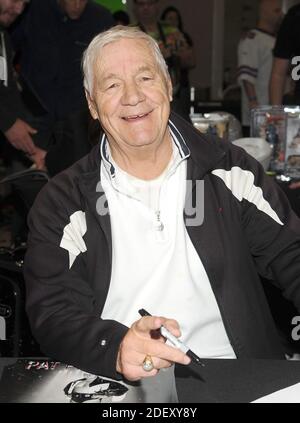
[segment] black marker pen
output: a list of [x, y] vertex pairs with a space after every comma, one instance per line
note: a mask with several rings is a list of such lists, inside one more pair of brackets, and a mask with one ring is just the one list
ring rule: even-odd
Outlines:
[[[163, 326], [161, 326], [160, 331], [161, 335], [164, 337], [169, 341], [176, 347], [186, 354], [189, 358], [190, 357], [193, 362], [204, 367], [205, 365], [197, 355], [191, 350], [180, 340], [173, 335]], [[146, 311], [147, 310], [142, 309], [140, 311], [139, 309], [139, 314], [144, 317], [145, 316], [151, 316], [151, 314]]]

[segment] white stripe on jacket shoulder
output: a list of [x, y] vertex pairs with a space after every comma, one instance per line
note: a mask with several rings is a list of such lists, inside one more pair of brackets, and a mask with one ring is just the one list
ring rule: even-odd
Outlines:
[[87, 251], [87, 248], [83, 238], [87, 230], [86, 219], [85, 212], [81, 211], [77, 211], [70, 216], [70, 223], [66, 225], [63, 231], [63, 236], [60, 243], [60, 247], [63, 248], [69, 252], [69, 268], [71, 268], [76, 258], [79, 254]]
[[272, 208], [269, 202], [264, 198], [262, 189], [254, 184], [254, 180], [255, 178], [253, 173], [249, 171], [241, 169], [240, 167], [232, 167], [231, 170], [227, 171], [224, 169], [217, 169], [211, 172], [213, 174], [223, 180], [223, 181], [227, 187], [232, 193], [240, 202], [244, 199], [255, 205], [257, 209], [261, 211], [273, 219], [277, 223], [283, 226], [284, 224], [280, 219], [276, 212]]

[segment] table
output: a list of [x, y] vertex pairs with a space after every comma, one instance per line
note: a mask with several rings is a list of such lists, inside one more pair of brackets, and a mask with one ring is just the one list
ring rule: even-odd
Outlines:
[[[238, 360], [203, 360], [206, 367], [199, 367], [194, 364], [188, 367], [176, 366], [175, 377], [179, 403], [247, 403], [281, 389], [300, 383], [300, 362], [294, 361], [260, 360], [252, 360], [240, 359]], [[32, 359], [0, 358], [0, 402], [63, 402], [67, 403], [74, 402], [116, 402], [120, 403], [145, 402], [140, 395], [134, 397], [135, 383], [130, 387], [119, 381], [97, 380], [97, 394], [88, 398], [83, 397], [84, 393], [91, 394], [91, 389], [87, 387], [84, 381], [84, 372], [75, 368], [41, 358], [42, 359]], [[155, 391], [154, 403], [160, 403], [160, 392], [163, 388], [158, 381]], [[95, 387], [96, 375], [91, 379]]]
[[[205, 364], [204, 369], [195, 365], [189, 368], [181, 366], [177, 366], [176, 377], [177, 391], [180, 402], [199, 403], [248, 403], [279, 390], [300, 383], [300, 361], [270, 360], [239, 359], [237, 360], [203, 360]], [[300, 387], [299, 389], [299, 403], [300, 401]]]

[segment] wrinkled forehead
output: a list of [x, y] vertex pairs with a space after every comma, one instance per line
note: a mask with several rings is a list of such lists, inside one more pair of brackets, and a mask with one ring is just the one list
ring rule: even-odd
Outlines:
[[158, 72], [160, 71], [160, 67], [153, 51], [146, 40], [140, 39], [123, 38], [119, 40], [108, 43], [97, 52], [95, 63], [95, 68], [102, 72], [110, 72], [113, 68], [121, 72], [125, 67], [134, 70], [135, 67], [148, 67]]
[[88, 72], [89, 76], [91, 94], [95, 88], [103, 85], [104, 81], [107, 81], [113, 74], [118, 79], [128, 79], [138, 75], [142, 71], [150, 70], [151, 74], [157, 81], [161, 81], [168, 91], [171, 83], [170, 78], [165, 65], [164, 60], [160, 54], [158, 49], [157, 53], [154, 46], [152, 49], [152, 43], [142, 38], [124, 38], [109, 41], [104, 45], [100, 43], [90, 55], [89, 68]]

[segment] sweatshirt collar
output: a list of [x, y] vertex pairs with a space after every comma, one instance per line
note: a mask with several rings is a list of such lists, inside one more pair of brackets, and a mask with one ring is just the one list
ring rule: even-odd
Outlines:
[[[171, 120], [169, 120], [169, 128], [173, 142], [173, 144], [178, 150], [180, 161], [187, 159], [190, 155], [189, 149], [183, 137], [177, 128]], [[111, 155], [109, 145], [107, 138], [105, 134], [103, 134], [100, 141], [100, 150], [101, 158], [106, 169], [112, 180], [116, 179], [116, 168], [112, 159], [111, 160]]]
[[[169, 125], [173, 132], [179, 136], [176, 137], [181, 149], [178, 150], [183, 152], [183, 157], [187, 158], [187, 179], [192, 180], [201, 178], [214, 169], [216, 165], [220, 162], [225, 155], [229, 144], [215, 137], [201, 134], [197, 129], [176, 114], [172, 113], [170, 118]], [[90, 184], [93, 179], [96, 184], [99, 182], [100, 166], [104, 156], [107, 162], [106, 165], [110, 166], [109, 158], [105, 149], [105, 139], [105, 135], [100, 138], [100, 150], [99, 144], [94, 147], [87, 157], [87, 161], [81, 177], [85, 184]], [[108, 169], [113, 173], [115, 169]]]

